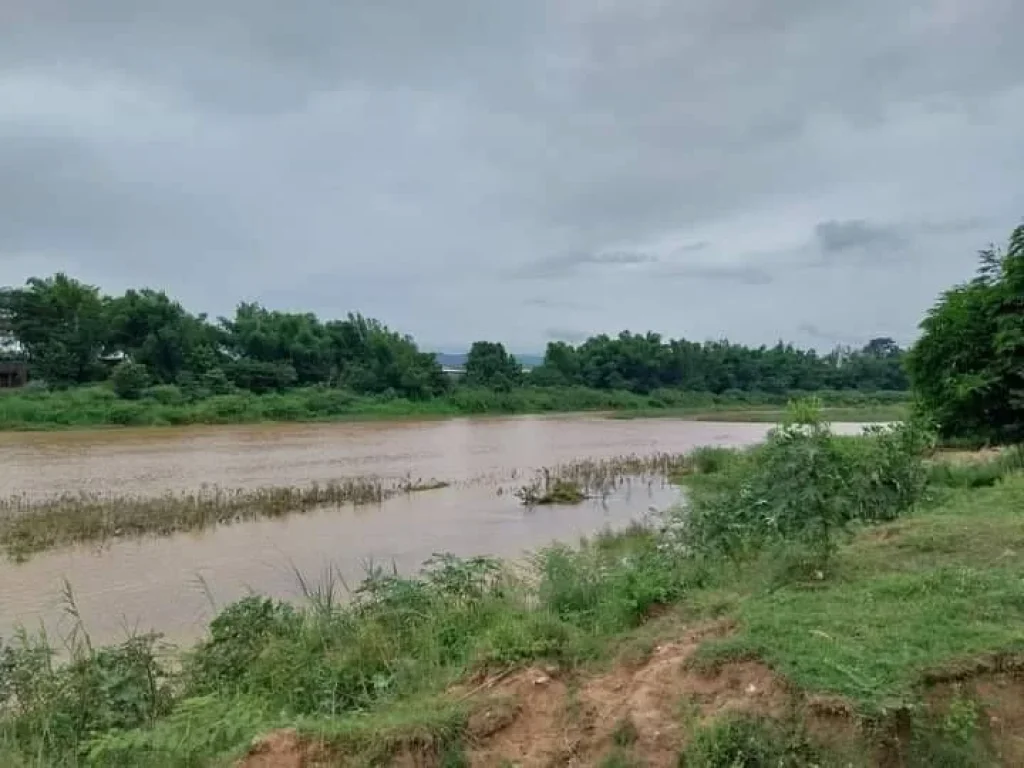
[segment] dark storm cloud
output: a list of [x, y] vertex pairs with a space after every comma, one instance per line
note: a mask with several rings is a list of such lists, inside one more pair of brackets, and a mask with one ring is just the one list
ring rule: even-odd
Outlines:
[[[32, 274], [63, 268], [114, 290], [142, 282], [167, 287], [194, 309], [223, 314], [243, 297], [331, 314], [363, 310], [429, 343], [500, 337], [518, 350], [542, 345], [553, 328], [663, 330], [698, 338], [728, 336], [755, 342], [800, 335], [805, 322], [854, 339], [877, 334], [908, 336], [938, 290], [970, 274], [975, 249], [1002, 239], [1024, 212], [1024, 48], [1010, 31], [1024, 28], [1024, 4], [1016, 0], [876, 0], [839, 4], [799, 0], [667, 3], [653, 0], [480, 3], [467, 0], [348, 2], [247, 0], [142, 4], [121, 0], [10, 0], [0, 5], [0, 283], [19, 283]], [[524, 305], [523, 288], [550, 305]]]

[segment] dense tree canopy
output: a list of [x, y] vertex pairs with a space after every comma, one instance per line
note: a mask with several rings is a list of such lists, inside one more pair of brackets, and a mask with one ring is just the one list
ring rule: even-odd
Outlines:
[[478, 386], [502, 391], [506, 391], [522, 383], [524, 370], [517, 360], [507, 352], [503, 344], [484, 341], [479, 341], [472, 344], [465, 363], [465, 383], [471, 386]]
[[1014, 229], [1006, 251], [991, 249], [981, 251], [979, 269], [975, 279], [946, 291], [921, 323], [922, 335], [907, 357], [907, 366], [915, 392], [923, 406], [947, 436], [982, 436], [999, 441], [1024, 439], [1024, 224]]
[[625, 332], [616, 337], [596, 336], [576, 347], [561, 342], [549, 343], [542, 366], [530, 373], [536, 381], [553, 384], [579, 385], [603, 389], [624, 389], [646, 394], [662, 387], [719, 393], [734, 391], [756, 391], [768, 393], [830, 389], [901, 390], [908, 385], [901, 366], [902, 353], [891, 339], [875, 339], [861, 350], [837, 349], [826, 355], [780, 343], [772, 347], [751, 348], [725, 341], [700, 343], [683, 340], [664, 340], [657, 334], [638, 335]]
[[261, 393], [312, 385], [343, 388], [357, 393], [423, 399], [439, 395], [454, 386], [506, 391], [520, 386], [569, 386], [648, 393], [664, 388], [723, 394], [734, 391], [776, 393], [829, 389], [900, 390], [908, 386], [901, 367], [902, 351], [890, 338], [874, 339], [861, 350], [837, 349], [825, 355], [784, 344], [754, 348], [722, 341], [702, 343], [661, 338], [657, 333], [596, 336], [577, 346], [559, 342], [549, 344], [542, 364], [528, 373], [500, 342], [474, 342], [466, 360], [465, 375], [456, 381], [445, 377], [433, 354], [421, 351], [410, 337], [394, 332], [380, 322], [355, 314], [327, 322], [310, 313], [281, 312], [253, 303], [239, 303], [232, 317], [212, 319], [191, 313], [164, 292], [149, 289], [131, 290], [113, 298], [62, 273], [46, 279], [31, 278], [23, 287], [0, 290], [0, 339], [5, 350], [18, 349], [29, 363], [34, 377], [56, 387], [107, 380], [121, 361], [132, 363], [119, 369], [117, 390], [136, 397], [143, 381], [157, 386], [176, 385], [194, 395], [225, 393], [235, 388]]
[[46, 279], [30, 278], [23, 289], [3, 291], [2, 301], [10, 332], [23, 349], [37, 375], [57, 384], [70, 384], [90, 381], [104, 374], [99, 360], [109, 329], [105, 309], [105, 300], [97, 288], [85, 285], [62, 274]]

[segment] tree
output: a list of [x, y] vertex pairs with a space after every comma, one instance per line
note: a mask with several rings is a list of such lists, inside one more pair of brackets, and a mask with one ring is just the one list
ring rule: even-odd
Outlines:
[[906, 364], [912, 387], [922, 407], [937, 423], [945, 436], [980, 437], [997, 441], [1024, 440], [1024, 224], [1013, 230], [1007, 250], [986, 249], [979, 254], [979, 266], [976, 278], [944, 292], [921, 324], [922, 335], [907, 356]]
[[297, 380], [297, 375], [293, 366], [286, 362], [269, 362], [243, 358], [228, 363], [225, 370], [226, 378], [239, 388], [251, 391], [256, 394], [264, 394], [276, 391], [282, 391], [294, 386]]
[[470, 386], [484, 387], [502, 391], [506, 391], [520, 384], [523, 376], [522, 367], [514, 357], [508, 353], [501, 342], [476, 341], [472, 344], [465, 363], [465, 383]]
[[157, 380], [164, 383], [176, 382], [184, 371], [200, 374], [217, 365], [216, 345], [216, 329], [208, 324], [204, 316], [195, 317], [161, 291], [145, 290], [127, 290], [123, 296], [109, 300], [107, 304], [107, 347], [125, 353], [135, 362], [145, 365]]
[[81, 384], [102, 378], [105, 372], [99, 361], [107, 330], [104, 301], [96, 287], [86, 285], [61, 273], [46, 279], [30, 278], [23, 288], [6, 291], [3, 298], [5, 321], [9, 332], [20, 344], [35, 376], [55, 385]]
[[338, 383], [360, 393], [373, 394], [392, 394], [413, 399], [422, 399], [441, 394], [447, 387], [447, 381], [434, 355], [420, 351], [412, 338], [392, 331], [378, 321], [350, 313], [346, 320], [329, 322], [326, 327], [330, 338], [333, 367], [338, 371]]

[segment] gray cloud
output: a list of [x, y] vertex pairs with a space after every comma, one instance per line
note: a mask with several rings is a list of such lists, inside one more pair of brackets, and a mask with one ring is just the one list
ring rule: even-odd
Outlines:
[[727, 336], [754, 343], [801, 336], [803, 322], [852, 338], [913, 335], [917, 319], [940, 289], [971, 274], [976, 248], [1003, 238], [1024, 212], [1024, 50], [1007, 30], [1024, 28], [1024, 5], [1017, 0], [874, 0], [830, 6], [808, 0], [566, 3], [384, 0], [360, 4], [302, 0], [286, 5], [265, 0], [185, 1], [140, 9], [126, 0], [10, 0], [0, 9], [0, 283], [19, 283], [30, 275], [63, 268], [114, 291], [138, 283], [165, 286], [193, 309], [225, 314], [242, 298], [333, 315], [361, 309], [433, 345], [491, 336], [519, 350], [540, 347], [552, 328], [663, 330], [698, 338]]
[[762, 286], [772, 283], [775, 278], [769, 271], [750, 264], [679, 264], [675, 265], [667, 265], [660, 273], [667, 277], [709, 282], [736, 283], [745, 285]]
[[816, 225], [814, 233], [817, 244], [823, 253], [828, 256], [856, 249], [875, 249], [882, 248], [892, 250], [903, 249], [908, 243], [907, 238], [896, 227], [871, 225], [864, 219], [840, 221], [825, 221]]
[[573, 276], [589, 268], [616, 267], [629, 267], [655, 263], [659, 260], [657, 256], [645, 253], [620, 251], [601, 253], [566, 253], [530, 262], [514, 269], [512, 275], [519, 278], [557, 278]]

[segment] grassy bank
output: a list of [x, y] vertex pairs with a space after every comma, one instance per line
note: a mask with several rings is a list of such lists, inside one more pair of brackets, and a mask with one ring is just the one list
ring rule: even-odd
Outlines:
[[52, 667], [44, 640], [24, 635], [0, 650], [0, 763], [7, 765], [197, 766], [330, 764], [460, 766], [581, 764], [606, 766], [1019, 765], [1024, 627], [1024, 485], [1019, 454], [998, 457], [998, 468], [960, 462], [948, 471], [924, 460], [921, 437], [903, 428], [860, 439], [840, 439], [811, 427], [783, 432], [764, 447], [742, 454], [707, 450], [687, 469], [693, 493], [691, 513], [540, 553], [526, 569], [487, 559], [434, 558], [415, 579], [374, 571], [347, 602], [330, 579], [306, 586], [309, 603], [301, 609], [252, 596], [228, 608], [211, 624], [209, 637], [170, 672], [161, 664], [152, 638], [136, 637], [115, 648], [94, 649], [79, 632], [72, 665]]
[[[768, 419], [786, 405], [790, 396], [755, 393], [712, 394], [660, 389], [646, 396], [629, 392], [570, 388], [523, 387], [504, 392], [482, 389], [458, 388], [445, 397], [419, 401], [400, 398], [359, 396], [343, 390], [323, 388], [300, 389], [282, 393], [259, 395], [243, 392], [194, 399], [173, 385], [150, 388], [140, 400], [120, 400], [109, 387], [97, 386], [60, 391], [18, 390], [0, 393], [0, 430], [35, 430], [121, 426], [146, 426], [381, 419], [440, 418], [461, 416], [599, 411], [625, 413], [750, 420], [747, 415], [758, 413], [758, 420]], [[857, 421], [862, 414], [871, 415], [884, 406], [885, 414], [902, 413], [906, 393], [819, 392], [823, 404], [846, 409], [846, 416]]]
[[[695, 421], [715, 421], [777, 424], [787, 416], [785, 404], [772, 407], [756, 404], [740, 406], [727, 403], [721, 403], [713, 406], [630, 410], [613, 413], [615, 419], [661, 418], [677, 418]], [[832, 422], [865, 423], [885, 423], [905, 420], [910, 414], [910, 402], [878, 403], [865, 402], [858, 405], [844, 405], [827, 406], [821, 409], [822, 416]]]

